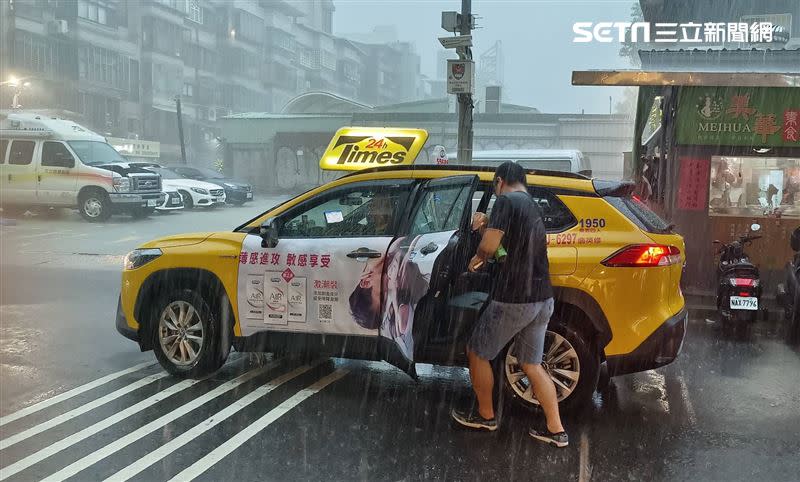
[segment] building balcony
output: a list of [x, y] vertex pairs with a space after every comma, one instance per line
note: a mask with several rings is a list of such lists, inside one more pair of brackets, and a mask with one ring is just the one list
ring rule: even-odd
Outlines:
[[300, 17], [305, 15], [304, 12], [295, 6], [291, 0], [260, 0], [259, 5], [266, 10], [276, 10], [290, 17]]

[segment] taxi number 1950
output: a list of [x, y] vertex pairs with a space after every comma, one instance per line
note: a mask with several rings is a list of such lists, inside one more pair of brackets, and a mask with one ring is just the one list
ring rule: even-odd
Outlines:
[[606, 225], [606, 220], [602, 218], [586, 218], [579, 220], [579, 224], [581, 228], [604, 228]]

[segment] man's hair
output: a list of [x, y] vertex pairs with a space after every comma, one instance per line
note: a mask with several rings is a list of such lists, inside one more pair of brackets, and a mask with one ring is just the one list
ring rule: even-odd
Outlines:
[[498, 166], [495, 172], [494, 179], [501, 178], [508, 184], [512, 185], [517, 184], [526, 185], [526, 174], [524, 169], [518, 163], [511, 161], [507, 161]]

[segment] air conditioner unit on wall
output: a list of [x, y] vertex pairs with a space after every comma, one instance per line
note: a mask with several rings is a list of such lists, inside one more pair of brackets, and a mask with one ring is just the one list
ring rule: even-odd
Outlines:
[[58, 19], [52, 21], [48, 23], [48, 31], [53, 34], [65, 35], [69, 33], [69, 25], [67, 20], [62, 19]]

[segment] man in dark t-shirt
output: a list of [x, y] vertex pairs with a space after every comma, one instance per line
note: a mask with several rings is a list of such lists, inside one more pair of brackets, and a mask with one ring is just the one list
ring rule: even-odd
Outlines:
[[468, 265], [471, 272], [481, 268], [502, 246], [508, 254], [500, 261], [491, 291], [489, 303], [479, 318], [467, 347], [470, 374], [477, 400], [477, 409], [467, 412], [453, 411], [452, 416], [460, 424], [467, 427], [492, 431], [497, 429], [492, 398], [494, 379], [490, 363], [513, 338], [515, 342], [515, 355], [520, 363], [545, 414], [547, 425], [545, 429], [529, 431], [532, 437], [559, 447], [567, 447], [568, 439], [560, 419], [555, 385], [542, 365], [545, 333], [554, 308], [553, 291], [550, 281], [545, 227], [538, 206], [527, 190], [525, 171], [518, 163], [506, 162], [497, 168], [494, 179], [494, 189], [497, 197], [490, 220], [478, 212], [473, 220], [473, 229], [482, 230], [482, 238], [476, 254]]

